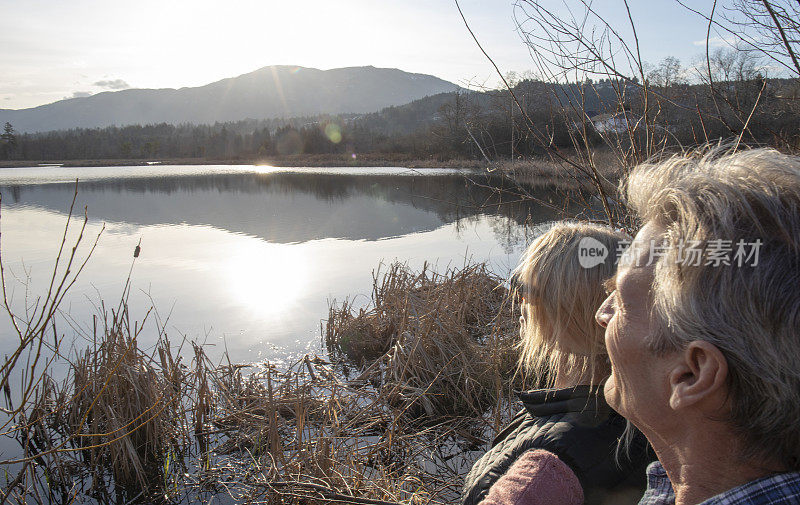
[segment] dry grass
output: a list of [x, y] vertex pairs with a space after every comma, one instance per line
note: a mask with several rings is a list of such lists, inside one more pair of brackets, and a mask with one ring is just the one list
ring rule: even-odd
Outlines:
[[[21, 470], [3, 488], [2, 501], [25, 503], [127, 502], [198, 503], [222, 495], [239, 503], [355, 503], [366, 505], [449, 503], [457, 499], [463, 476], [507, 413], [507, 376], [512, 366], [513, 318], [507, 294], [485, 265], [470, 265], [438, 275], [425, 268], [419, 273], [397, 264], [375, 275], [374, 308], [353, 313], [347, 305], [332, 310], [328, 331], [329, 343], [342, 359], [350, 353], [363, 365], [354, 379], [341, 374], [343, 364], [308, 355], [282, 370], [268, 364], [257, 370], [234, 364], [214, 365], [196, 345], [192, 357], [170, 344], [158, 324], [131, 323], [124, 298], [117, 309], [102, 315], [92, 343], [69, 363], [67, 376], [58, 384], [45, 369], [29, 403], [20, 407], [13, 431], [6, 431], [22, 442]], [[149, 332], [156, 332], [157, 346], [147, 354], [136, 343]], [[376, 343], [367, 353], [358, 345]], [[346, 341], [348, 351], [336, 344]]]
[[[216, 475], [213, 492], [224, 491], [238, 501], [283, 500], [291, 502], [313, 498], [320, 500], [335, 498], [346, 501], [371, 500], [411, 503], [421, 493], [423, 481], [411, 451], [413, 447], [408, 438], [397, 433], [396, 415], [374, 389], [354, 386], [343, 381], [324, 360], [307, 356], [283, 372], [271, 367], [246, 376], [240, 367], [222, 367], [214, 377], [219, 413], [211, 422], [218, 439], [212, 465], [207, 468], [208, 473]], [[205, 486], [209, 491], [212, 484], [206, 481]]]
[[[564, 160], [531, 157], [523, 159], [500, 162], [495, 168], [519, 183], [535, 186], [555, 187], [567, 190], [583, 189], [591, 192], [595, 189], [593, 185], [598, 182], [593, 179], [594, 174], [589, 171], [585, 172], [575, 169], [571, 164], [581, 166], [587, 163], [586, 159], [576, 154], [566, 155]], [[596, 168], [597, 180], [601, 182], [608, 193], [613, 195], [615, 186], [625, 174], [625, 164], [613, 150], [607, 149], [598, 149], [591, 151], [592, 163]]]
[[188, 438], [183, 407], [180, 396], [185, 390], [184, 375], [172, 360], [169, 345], [158, 346], [162, 363], [155, 363], [138, 349], [136, 335], [121, 331], [119, 324], [107, 330], [98, 347], [85, 350], [72, 365], [71, 388], [72, 399], [67, 405], [65, 428], [73, 435], [72, 444], [77, 448], [84, 463], [93, 471], [92, 479], [95, 493], [109, 494], [103, 483], [106, 470], [113, 479], [115, 492], [126, 501], [140, 493], [136, 491], [131, 497], [132, 490], [148, 490], [158, 496], [163, 496], [187, 453], [186, 442]]
[[[190, 435], [186, 418], [198, 408], [189, 373], [173, 358], [169, 341], [161, 337], [156, 348], [157, 359], [138, 348], [137, 339], [143, 327], [128, 325], [126, 303], [120, 312], [113, 311], [105, 326], [88, 347], [71, 360], [64, 356], [59, 357], [69, 367], [60, 385], [51, 376], [51, 370], [44, 370], [30, 409], [21, 408], [16, 427], [4, 434], [14, 434], [23, 444], [22, 457], [15, 462], [23, 465], [20, 481], [8, 486], [3, 493], [2, 499], [38, 503], [70, 503], [82, 497], [89, 497], [101, 503], [123, 503], [131, 501], [168, 501], [185, 467], [185, 460], [190, 451]], [[15, 461], [0, 462], [9, 465]]]
[[383, 274], [375, 273], [371, 308], [353, 311], [348, 303], [331, 307], [325, 337], [327, 347], [331, 356], [346, 356], [350, 361], [369, 366], [361, 376], [387, 391], [392, 405], [402, 405], [410, 415], [431, 419], [439, 417], [479, 417], [508, 394], [508, 381], [498, 379], [513, 375], [515, 353], [513, 349], [516, 319], [508, 292], [502, 285], [502, 279], [489, 272], [485, 264], [469, 265], [440, 274], [429, 270], [426, 265], [420, 272], [413, 272], [404, 264], [395, 263]]

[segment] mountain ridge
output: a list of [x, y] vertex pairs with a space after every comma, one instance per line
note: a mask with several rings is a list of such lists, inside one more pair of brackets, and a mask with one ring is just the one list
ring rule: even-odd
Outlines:
[[101, 92], [91, 96], [70, 98], [27, 109], [0, 109], [0, 122], [10, 122], [19, 132], [37, 132], [75, 128], [89, 128], [159, 123], [179, 124], [186, 123], [200, 124], [247, 119], [263, 119], [306, 116], [323, 114], [364, 113], [374, 112], [386, 107], [405, 104], [417, 99], [443, 92], [458, 90], [459, 86], [431, 75], [406, 72], [400, 69], [369, 66], [336, 68], [327, 70], [291, 65], [270, 65], [238, 76], [226, 78], [200, 86], [176, 88], [139, 88]]

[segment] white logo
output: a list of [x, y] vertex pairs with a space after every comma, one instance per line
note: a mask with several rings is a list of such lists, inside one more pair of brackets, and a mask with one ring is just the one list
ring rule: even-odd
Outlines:
[[579, 243], [578, 254], [579, 252], [579, 263], [584, 268], [592, 268], [604, 262], [609, 253], [607, 247], [602, 243], [591, 237], [583, 237]]

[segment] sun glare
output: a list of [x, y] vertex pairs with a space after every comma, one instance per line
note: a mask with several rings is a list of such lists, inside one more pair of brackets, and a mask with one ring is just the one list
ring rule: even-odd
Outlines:
[[308, 281], [306, 255], [301, 248], [278, 244], [259, 243], [245, 246], [227, 260], [227, 267], [229, 286], [233, 299], [237, 300], [240, 304], [261, 315], [277, 315], [293, 306], [304, 291]]
[[270, 174], [274, 173], [285, 172], [286, 168], [271, 166], [273, 165], [254, 165], [252, 166], [246, 166], [245, 170], [255, 172], [259, 174]]

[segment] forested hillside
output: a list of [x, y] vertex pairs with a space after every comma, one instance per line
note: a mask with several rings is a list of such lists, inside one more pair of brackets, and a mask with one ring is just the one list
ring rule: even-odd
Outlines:
[[[747, 142], [792, 145], [797, 144], [800, 119], [797, 79], [721, 81], [714, 90], [705, 85], [676, 83], [646, 87], [607, 80], [560, 85], [531, 80], [518, 81], [511, 90], [465, 91], [437, 94], [400, 106], [389, 107], [375, 113], [309, 116], [289, 119], [249, 120], [202, 125], [165, 123], [14, 135], [15, 143], [0, 152], [7, 160], [175, 159], [186, 158], [250, 161], [285, 155], [320, 154], [401, 154], [420, 158], [497, 160], [542, 153], [552, 149], [566, 149], [612, 141], [623, 144], [649, 141], [639, 130], [646, 123], [650, 135], [667, 145], [695, 145], [740, 134]], [[742, 111], [750, 112], [748, 124], [741, 124]]]

